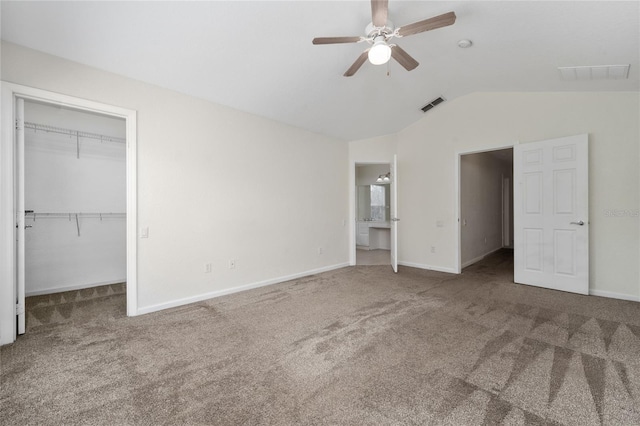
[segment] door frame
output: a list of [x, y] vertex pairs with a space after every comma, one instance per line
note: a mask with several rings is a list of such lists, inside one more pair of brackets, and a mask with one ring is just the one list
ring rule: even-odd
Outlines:
[[356, 266], [356, 236], [357, 232], [356, 219], [356, 200], [357, 196], [356, 173], [356, 167], [360, 165], [390, 165], [390, 161], [350, 161], [349, 182], [349, 240], [348, 238], [349, 246], [349, 266]]
[[511, 190], [512, 186], [513, 177], [509, 178], [502, 175], [502, 244], [503, 248], [512, 248], [512, 247], [510, 242], [513, 236], [510, 227], [511, 222], [513, 222], [513, 216], [509, 207], [513, 205], [513, 199]]
[[461, 227], [462, 227], [461, 218], [461, 157], [465, 155], [490, 152], [506, 149], [512, 149], [520, 142], [516, 142], [511, 144], [479, 149], [464, 151], [458, 151], [455, 155], [455, 166], [454, 168], [455, 176], [454, 180], [455, 184], [454, 192], [455, 191], [455, 211], [457, 215], [457, 226], [454, 227], [456, 245], [455, 256], [456, 254], [454, 273], [460, 274], [462, 270], [462, 256]]
[[126, 253], [127, 264], [126, 269], [127, 316], [138, 316], [137, 293], [137, 118], [137, 111], [3, 81], [1, 83], [0, 117], [3, 129], [0, 138], [0, 224], [0, 345], [11, 343], [17, 338], [16, 293], [17, 278], [16, 263], [16, 204], [15, 171], [16, 152], [15, 141], [15, 99], [20, 98], [124, 119], [126, 124], [126, 214]]

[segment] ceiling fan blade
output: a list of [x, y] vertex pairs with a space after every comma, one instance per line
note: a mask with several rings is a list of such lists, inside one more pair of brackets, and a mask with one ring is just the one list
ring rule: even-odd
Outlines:
[[452, 11], [441, 15], [407, 25], [400, 27], [396, 31], [399, 36], [407, 36], [452, 25], [456, 19], [456, 14]]
[[322, 37], [314, 38], [312, 42], [314, 45], [325, 44], [330, 44], [351, 43], [355, 43], [360, 42], [363, 37], [355, 36], [353, 37]]
[[372, 22], [374, 27], [383, 27], [386, 25], [388, 13], [388, 0], [371, 0]]
[[368, 57], [368, 52], [369, 48], [363, 52], [351, 66], [344, 74], [345, 77], [348, 77], [353, 76], [366, 61]]
[[395, 44], [392, 48], [391, 53], [392, 58], [394, 59], [409, 72], [414, 69], [420, 64], [404, 50]]

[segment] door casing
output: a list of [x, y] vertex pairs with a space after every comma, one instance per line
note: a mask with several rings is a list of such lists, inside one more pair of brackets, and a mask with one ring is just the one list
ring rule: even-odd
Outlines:
[[11, 343], [17, 338], [16, 294], [17, 286], [16, 207], [15, 166], [16, 155], [15, 136], [15, 106], [17, 98], [76, 109], [124, 119], [126, 123], [126, 167], [127, 217], [126, 221], [127, 259], [127, 316], [134, 316], [138, 314], [137, 297], [137, 141], [136, 137], [137, 111], [2, 81], [1, 86], [1, 114], [2, 132], [0, 136], [0, 219], [0, 345]]
[[356, 182], [356, 166], [361, 165], [391, 165], [390, 161], [350, 161], [349, 180], [349, 189], [350, 187], [349, 196], [349, 237], [348, 241], [349, 247], [349, 266], [356, 266], [356, 259], [357, 231], [358, 233], [356, 218], [357, 211], [356, 210], [357, 189]]

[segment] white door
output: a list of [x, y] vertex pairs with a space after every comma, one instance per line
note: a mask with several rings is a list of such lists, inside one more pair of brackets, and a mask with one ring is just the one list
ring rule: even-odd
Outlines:
[[398, 271], [397, 251], [398, 229], [398, 204], [397, 199], [398, 189], [398, 178], [397, 155], [394, 155], [393, 160], [390, 165], [390, 171], [391, 181], [390, 186], [391, 190], [390, 199], [390, 208], [391, 212], [390, 223], [390, 234], [391, 265], [396, 274]]
[[588, 134], [580, 135], [514, 146], [514, 245], [514, 282], [588, 295], [589, 285], [589, 259], [588, 176]]
[[16, 265], [17, 269], [16, 308], [18, 334], [25, 334], [25, 239], [25, 196], [24, 185], [25, 179], [24, 166], [25, 162], [24, 155], [24, 100], [20, 98], [16, 98], [16, 161], [15, 165], [16, 175], [16, 221], [17, 231], [16, 235], [17, 241]]

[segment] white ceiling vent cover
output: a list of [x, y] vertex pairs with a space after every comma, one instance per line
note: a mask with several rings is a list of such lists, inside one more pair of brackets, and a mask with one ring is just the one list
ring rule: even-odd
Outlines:
[[614, 80], [627, 79], [628, 77], [630, 65], [613, 65], [591, 66], [563, 67], [558, 67], [560, 74], [562, 80], [569, 81], [603, 80]]

